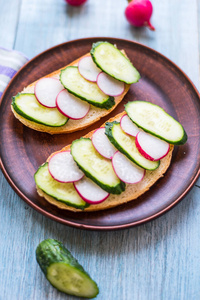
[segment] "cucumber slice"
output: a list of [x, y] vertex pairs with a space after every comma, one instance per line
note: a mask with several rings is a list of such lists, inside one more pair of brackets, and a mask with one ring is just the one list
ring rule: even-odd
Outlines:
[[46, 239], [39, 244], [36, 250], [36, 259], [41, 269], [45, 275], [48, 281], [56, 288], [60, 291], [68, 294], [80, 297], [88, 298], [92, 298], [96, 297], [99, 292], [96, 282], [92, 280], [90, 276], [72, 255], [64, 246], [61, 242], [53, 239]]
[[130, 119], [139, 127], [143, 129], [143, 130], [164, 140], [171, 144], [177, 145], [181, 145], [187, 142], [187, 135], [182, 125], [172, 117], [168, 114], [160, 107], [156, 105], [149, 102], [143, 101], [132, 101], [134, 102], [129, 102], [125, 105], [125, 109]]
[[110, 160], [106, 159], [97, 152], [93, 145], [91, 140], [88, 138], [80, 138], [80, 139], [73, 141], [71, 147], [71, 153], [73, 157], [80, 169], [84, 172], [86, 176], [92, 180], [103, 189], [109, 193], [115, 194], [119, 194], [125, 190], [125, 183], [121, 181], [116, 175], [113, 169], [112, 164]]
[[125, 55], [113, 45], [107, 42], [97, 42], [92, 45], [92, 48], [90, 52], [94, 62], [95, 62], [98, 67], [106, 73], [118, 80], [130, 84], [137, 82], [140, 78], [140, 74]]
[[83, 209], [87, 207], [88, 207], [88, 205], [78, 194], [73, 185], [73, 183], [63, 183], [59, 182], [54, 179], [53, 179], [48, 170], [48, 163], [46, 163], [39, 167], [37, 171], [34, 176], [35, 180], [37, 186], [48, 195], [52, 197], [58, 201], [65, 203], [65, 204], [79, 209]]
[[103, 93], [95, 82], [91, 82], [87, 80], [79, 74], [78, 67], [74, 66], [69, 66], [62, 70], [61, 71], [60, 76], [60, 80], [62, 84], [69, 92], [83, 100], [88, 102], [97, 107], [108, 109], [115, 105], [114, 97], [109, 96]]
[[111, 142], [119, 151], [125, 155], [132, 161], [141, 167], [148, 170], [154, 170], [159, 167], [160, 161], [152, 161], [148, 160], [141, 155], [137, 149], [135, 142], [135, 137], [133, 137], [127, 134], [122, 130], [119, 122], [113, 121], [115, 122], [107, 122], [105, 127], [106, 129], [105, 133]]
[[37, 123], [53, 127], [58, 127], [62, 126], [66, 124], [68, 120], [68, 118], [62, 114], [56, 109], [58, 108], [49, 108], [45, 107], [38, 102], [34, 94], [24, 93], [19, 93], [14, 97], [12, 99], [12, 105], [14, 110], [20, 115], [26, 119], [27, 119], [36, 123]]

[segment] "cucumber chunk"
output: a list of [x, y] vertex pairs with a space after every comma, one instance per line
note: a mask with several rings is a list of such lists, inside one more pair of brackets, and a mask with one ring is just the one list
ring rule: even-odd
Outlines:
[[120, 81], [122, 81], [128, 84], [131, 84], [137, 82], [140, 78], [140, 74], [125, 55], [113, 45], [107, 42], [97, 42], [92, 45], [92, 48], [90, 52], [93, 59], [93, 60], [99, 68], [109, 75]]
[[69, 92], [83, 100], [97, 107], [108, 109], [115, 105], [114, 97], [109, 96], [103, 93], [95, 82], [91, 82], [87, 80], [79, 74], [78, 67], [74, 66], [69, 66], [62, 70], [61, 71], [60, 76], [60, 80], [62, 84]]
[[71, 147], [71, 153], [73, 157], [80, 169], [84, 172], [86, 176], [92, 180], [103, 189], [109, 193], [115, 194], [119, 194], [125, 190], [125, 183], [121, 181], [116, 175], [113, 169], [111, 161], [105, 158], [98, 153], [94, 147], [91, 140], [88, 138], [80, 138], [80, 139], [73, 141]]
[[89, 206], [79, 195], [75, 189], [73, 185], [73, 183], [63, 183], [59, 182], [54, 179], [53, 179], [48, 170], [48, 163], [46, 163], [39, 167], [39, 168], [35, 174], [34, 176], [36, 184], [41, 190], [58, 201], [65, 203], [65, 204], [79, 209], [83, 209]]
[[53, 239], [46, 239], [39, 244], [36, 250], [36, 259], [47, 279], [52, 285], [60, 291], [68, 294], [80, 297], [88, 298], [92, 298], [96, 297], [99, 292], [98, 286], [94, 280], [92, 280], [88, 273], [84, 269], [72, 255], [64, 246], [61, 242]]
[[181, 145], [187, 142], [187, 135], [182, 125], [172, 117], [168, 114], [159, 106], [145, 101], [134, 101], [132, 102], [128, 102], [125, 106], [125, 110], [132, 121], [139, 127], [143, 129], [143, 130], [164, 140], [171, 144], [177, 145]]
[[131, 136], [127, 134], [122, 130], [119, 122], [113, 121], [115, 122], [107, 122], [105, 127], [106, 129], [105, 133], [113, 145], [122, 153], [128, 157], [128, 158], [139, 166], [145, 169], [150, 170], [154, 170], [159, 167], [160, 161], [151, 161], [145, 158], [141, 155], [137, 149], [135, 142], [135, 137]]
[[58, 108], [49, 108], [42, 105], [38, 102], [34, 94], [24, 93], [20, 93], [13, 97], [12, 100], [12, 105], [14, 110], [20, 115], [26, 119], [27, 119], [36, 123], [42, 124], [48, 126], [54, 127], [58, 127], [62, 126], [66, 124], [68, 120], [68, 118], [62, 114], [56, 109]]

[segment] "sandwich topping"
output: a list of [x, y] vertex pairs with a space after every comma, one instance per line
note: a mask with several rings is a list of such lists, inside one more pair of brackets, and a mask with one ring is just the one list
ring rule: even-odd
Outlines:
[[[89, 55], [87, 55], [78, 60], [78, 64], [70, 65], [59, 71], [59, 79], [50, 76], [44, 77], [37, 81], [34, 87], [34, 93], [20, 93], [13, 97], [12, 102], [12, 107], [15, 112], [22, 117], [37, 124], [42, 124], [43, 126], [58, 127], [64, 126], [70, 120], [79, 120], [84, 118], [89, 113], [91, 106], [105, 110], [109, 110], [115, 106], [115, 98], [124, 94], [127, 86], [138, 81], [140, 77], [139, 73], [125, 55], [113, 45], [107, 42], [98, 42], [93, 44]], [[52, 110], [55, 115], [56, 121], [52, 118]]]
[[[132, 101], [125, 104], [125, 111], [117, 121], [107, 122], [104, 127], [101, 127], [93, 132], [92, 136], [78, 139], [73, 142], [70, 147], [70, 151], [71, 155], [68, 155], [70, 161], [60, 162], [60, 156], [67, 150], [64, 149], [51, 156], [49, 160], [39, 168], [35, 175], [36, 186], [45, 193], [55, 199], [77, 209], [85, 210], [90, 204], [94, 206], [102, 202], [109, 200], [110, 195], [119, 195], [126, 191], [128, 185], [132, 185], [140, 183], [145, 177], [147, 172], [155, 172], [159, 167], [162, 159], [168, 155], [171, 145], [183, 145], [187, 140], [187, 135], [182, 125], [164, 111], [161, 107], [146, 101]], [[52, 176], [51, 165], [52, 158], [54, 163], [54, 171]], [[63, 177], [70, 179], [63, 182], [57, 179]], [[155, 116], [153, 125], [151, 116]], [[160, 131], [157, 122], [160, 122], [161, 126]], [[152, 122], [147, 122], [149, 118]], [[146, 111], [150, 116], [148, 118]]]

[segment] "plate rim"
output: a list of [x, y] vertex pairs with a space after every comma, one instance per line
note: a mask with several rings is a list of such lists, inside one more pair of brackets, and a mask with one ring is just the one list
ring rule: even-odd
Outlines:
[[[139, 220], [124, 224], [110, 225], [111, 226], [103, 225], [91, 225], [83, 224], [68, 220], [64, 220], [62, 217], [56, 216], [35, 204], [24, 194], [21, 191], [18, 187], [13, 181], [6, 169], [0, 156], [0, 167], [3, 174], [12, 189], [16, 192], [18, 196], [30, 206], [38, 212], [47, 217], [62, 224], [80, 229], [108, 231], [125, 229], [136, 226], [144, 224], [153, 220], [161, 216], [170, 210], [178, 204], [188, 193], [194, 185], [200, 175], [200, 162], [197, 170], [194, 175], [192, 180], [185, 190], [182, 192], [180, 196], [166, 207], [158, 212], [148, 217]], [[195, 85], [185, 72], [175, 63], [164, 55], [150, 47], [138, 42], [133, 41], [131, 40], [112, 37], [86, 37], [88, 38], [83, 38], [71, 40], [60, 44], [55, 45], [41, 52], [32, 58], [21, 67], [13, 77], [5, 89], [1, 97], [0, 102], [0, 107], [7, 91], [12, 84], [15, 79], [20, 73], [27, 65], [32, 64], [33, 61], [49, 52], [56, 50], [56, 48], [63, 47], [70, 44], [90, 41], [93, 40], [113, 40], [121, 42], [126, 42], [142, 48], [147, 50], [156, 55], [160, 57], [172, 65], [186, 80], [189, 83], [199, 99], [200, 101], [200, 94], [198, 90]]]

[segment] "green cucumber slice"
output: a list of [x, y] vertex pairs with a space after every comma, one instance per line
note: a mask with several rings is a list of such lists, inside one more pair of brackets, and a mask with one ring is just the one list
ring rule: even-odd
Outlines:
[[88, 273], [84, 269], [72, 255], [64, 246], [61, 242], [53, 239], [46, 239], [39, 244], [36, 250], [36, 259], [41, 269], [45, 275], [48, 281], [56, 288], [60, 291], [68, 294], [80, 297], [88, 298], [92, 298], [96, 297], [99, 292], [98, 286], [94, 280], [92, 280]]
[[111, 97], [105, 94], [101, 91], [96, 83], [92, 82], [89, 81], [82, 77], [79, 72], [77, 66], [69, 66], [62, 70], [61, 71], [60, 76], [60, 80], [63, 85], [69, 92], [83, 100], [97, 107], [108, 109], [115, 105], [114, 97]]
[[79, 167], [85, 174], [88, 177], [92, 180], [103, 189], [109, 193], [115, 194], [119, 194], [125, 190], [125, 183], [121, 181], [116, 175], [113, 169], [112, 164], [110, 160], [106, 159], [97, 152], [93, 145], [91, 140], [88, 138], [80, 138], [80, 139], [73, 141], [71, 147], [71, 153], [74, 159]]
[[152, 161], [148, 160], [141, 155], [137, 149], [136, 145], [135, 144], [135, 137], [131, 136], [127, 134], [122, 130], [119, 122], [113, 121], [115, 122], [107, 122], [105, 128], [105, 134], [106, 134], [110, 141], [119, 151], [125, 155], [132, 161], [141, 167], [148, 170], [154, 170], [159, 167], [160, 161]]
[[93, 43], [92, 48], [90, 52], [94, 62], [95, 62], [98, 67], [106, 73], [118, 80], [130, 84], [137, 82], [140, 78], [140, 74], [125, 55], [113, 45], [107, 42], [96, 42], [98, 43]]
[[182, 125], [172, 117], [168, 114], [159, 106], [145, 101], [134, 101], [128, 102], [125, 106], [125, 110], [132, 121], [139, 127], [143, 129], [143, 130], [164, 140], [171, 144], [177, 145], [181, 145], [187, 142], [187, 135]]
[[34, 176], [35, 180], [37, 186], [48, 195], [52, 197], [58, 201], [65, 203], [65, 204], [79, 209], [83, 209], [89, 206], [78, 194], [73, 185], [73, 183], [63, 183], [59, 182], [54, 179], [53, 179], [48, 170], [48, 163], [46, 163], [39, 167], [39, 168], [35, 174]]
[[27, 119], [36, 123], [42, 124], [48, 126], [54, 127], [58, 127], [62, 126], [66, 124], [68, 120], [68, 118], [60, 113], [57, 109], [58, 108], [48, 108], [44, 106], [41, 105], [37, 100], [34, 94], [24, 93], [19, 93], [14, 97], [12, 99], [12, 105], [14, 110], [20, 115], [26, 119]]

